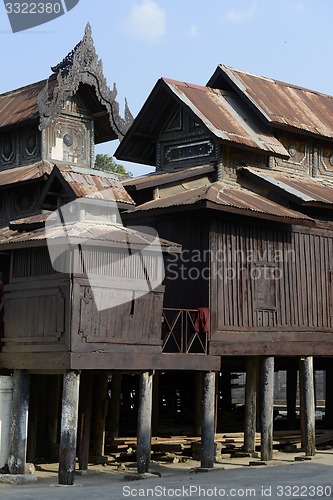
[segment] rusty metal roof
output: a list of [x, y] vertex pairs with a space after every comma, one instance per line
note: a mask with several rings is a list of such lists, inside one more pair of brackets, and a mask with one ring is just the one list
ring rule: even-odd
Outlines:
[[169, 88], [200, 118], [210, 131], [217, 137], [225, 141], [245, 146], [262, 151], [265, 151], [285, 158], [289, 158], [289, 154], [282, 145], [270, 132], [267, 128], [255, 120], [251, 112], [243, 106], [240, 98], [234, 93], [186, 83], [167, 79], [164, 79]]
[[[26, 122], [34, 122], [39, 123], [40, 119], [40, 115], [37, 98], [40, 93], [47, 88], [47, 92], [51, 98], [58, 83], [54, 75], [53, 77], [5, 93], [0, 95], [0, 128], [17, 126]], [[115, 140], [117, 136], [110, 123], [109, 116], [105, 108], [99, 101], [94, 87], [86, 85], [80, 85], [78, 92], [80, 95], [88, 110], [94, 111], [97, 115], [95, 118], [95, 140], [96, 144], [110, 140]]]
[[328, 138], [333, 138], [333, 96], [328, 95], [269, 78], [259, 76], [223, 65], [220, 65], [208, 84], [214, 87], [218, 84], [220, 88], [231, 88], [235, 90], [263, 117], [270, 123], [290, 127]]
[[213, 134], [219, 141], [282, 157], [289, 158], [289, 154], [280, 142], [270, 132], [267, 126], [256, 119], [255, 113], [245, 105], [236, 92], [224, 91], [163, 78], [158, 81], [129, 130], [115, 152], [116, 158], [156, 166], [156, 144], [168, 121], [180, 105], [191, 114], [196, 116], [198, 121], [202, 122], [209, 134]]
[[52, 172], [53, 164], [47, 161], [40, 161], [30, 165], [7, 169], [0, 172], [0, 190], [1, 187], [28, 181], [44, 177], [44, 175], [47, 176]]
[[174, 194], [165, 198], [159, 198], [143, 204], [137, 207], [133, 212], [161, 209], [172, 207], [191, 206], [200, 204], [208, 208], [217, 209], [232, 213], [236, 213], [259, 218], [264, 218], [283, 222], [300, 224], [305, 223], [311, 225], [315, 222], [309, 217], [303, 214], [285, 207], [258, 194], [232, 184], [220, 181], [217, 181], [209, 186], [202, 187], [195, 189], [185, 190], [181, 193]]
[[316, 178], [310, 178], [287, 172], [281, 172], [249, 167], [241, 167], [239, 173], [252, 176], [260, 183], [270, 187], [274, 191], [303, 206], [324, 206], [333, 208], [333, 182], [328, 179]]
[[[65, 165], [57, 165], [54, 170], [54, 174], [55, 176], [58, 170], [63, 178], [70, 187], [76, 198], [86, 197], [87, 198], [108, 201], [115, 201], [119, 203], [125, 203], [130, 205], [134, 205], [134, 202], [131, 197], [116, 176], [111, 173], [105, 172], [98, 170]], [[50, 179], [50, 184], [52, 183], [52, 179]]]
[[202, 166], [189, 168], [182, 168], [159, 171], [135, 178], [128, 179], [122, 183], [128, 190], [139, 190], [180, 181], [181, 180], [189, 178], [194, 178], [214, 172], [216, 169], [214, 165], [206, 165]]
[[[104, 246], [122, 248], [141, 248], [149, 246], [150, 250], [160, 249], [175, 252], [179, 252], [182, 247], [178, 244], [162, 239], [158, 239], [153, 235], [114, 223], [106, 224], [82, 222], [75, 222], [71, 224], [56, 224], [52, 227], [48, 227], [46, 232], [45, 227], [39, 228], [29, 231], [25, 231], [7, 228], [0, 230], [0, 245], [2, 249], [6, 248], [44, 246], [50, 240], [57, 244], [65, 243], [69, 241], [72, 245], [85, 243], [92, 245]], [[29, 224], [33, 223], [33, 218], [29, 217]], [[20, 224], [24, 224], [24, 219], [20, 219]], [[37, 216], [37, 221], [40, 222], [40, 216]], [[15, 228], [15, 220], [11, 226]]]
[[[0, 95], [0, 127], [8, 127], [26, 121], [39, 121], [39, 111], [37, 103], [37, 96], [45, 86], [47, 80], [42, 80], [42, 81], [31, 84], [21, 88], [10, 91]], [[54, 84], [54, 79], [50, 85], [50, 91]]]

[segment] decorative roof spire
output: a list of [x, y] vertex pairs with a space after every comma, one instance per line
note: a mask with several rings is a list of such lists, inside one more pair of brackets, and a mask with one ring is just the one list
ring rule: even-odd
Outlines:
[[55, 119], [61, 112], [63, 104], [68, 97], [75, 95], [78, 90], [80, 83], [86, 84], [95, 87], [96, 95], [101, 104], [105, 106], [108, 112], [111, 126], [120, 141], [122, 139], [133, 121], [133, 117], [125, 100], [125, 118], [120, 117], [118, 101], [116, 101], [117, 91], [115, 83], [112, 92], [109, 87], [103, 72], [103, 67], [102, 62], [98, 57], [93, 43], [91, 25], [87, 23], [83, 39], [74, 48], [60, 63], [50, 69], [54, 72], [51, 77], [56, 77], [57, 84], [50, 96], [48, 80], [43, 90], [39, 94], [37, 99], [40, 115], [40, 130], [47, 129]]

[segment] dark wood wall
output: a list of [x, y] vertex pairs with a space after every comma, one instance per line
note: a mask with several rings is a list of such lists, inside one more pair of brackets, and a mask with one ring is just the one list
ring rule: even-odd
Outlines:
[[210, 264], [209, 249], [209, 220], [203, 211], [194, 211], [181, 214], [171, 214], [168, 216], [158, 217], [155, 223], [160, 238], [164, 238], [182, 245], [182, 253], [171, 255], [165, 259], [165, 271], [166, 277], [164, 283], [166, 287], [165, 292], [164, 307], [179, 308], [186, 308], [209, 307], [209, 268]]
[[293, 227], [283, 224], [258, 222], [248, 223], [239, 219], [215, 216], [212, 222], [211, 247], [212, 251], [211, 302], [212, 315], [211, 320], [211, 352], [223, 354], [264, 354], [268, 352], [278, 354], [324, 354], [329, 343], [333, 346], [332, 309], [332, 292], [331, 287], [333, 248], [333, 234], [323, 230], [301, 227]]
[[[161, 352], [162, 341], [161, 336], [161, 328], [164, 286], [160, 286], [147, 294], [147, 288], [143, 288], [143, 284], [136, 285], [135, 280], [113, 279], [96, 277], [89, 280], [84, 277], [73, 278], [71, 332], [71, 351], [76, 352], [90, 352], [100, 349], [104, 351]], [[120, 297], [125, 302], [108, 309], [108, 304], [114, 304]], [[99, 310], [97, 306], [105, 308]]]
[[48, 280], [33, 279], [29, 281], [7, 285], [5, 295], [5, 328], [4, 351], [19, 352], [43, 352], [51, 350], [65, 351], [69, 345], [69, 336], [70, 284], [68, 279], [53, 277]]
[[[162, 260], [153, 253], [145, 255], [144, 265], [139, 253], [134, 253], [130, 258], [123, 249], [117, 249], [88, 247], [73, 252], [73, 266], [65, 265], [68, 252], [63, 254], [64, 274], [57, 273], [51, 265], [47, 247], [13, 250], [11, 254], [11, 269], [9, 281], [5, 288], [5, 327], [3, 343], [3, 352], [77, 352], [90, 353], [99, 350], [105, 352], [138, 352], [161, 353], [162, 347], [161, 329], [164, 288], [158, 280]], [[151, 291], [147, 282], [147, 275], [150, 279]]]

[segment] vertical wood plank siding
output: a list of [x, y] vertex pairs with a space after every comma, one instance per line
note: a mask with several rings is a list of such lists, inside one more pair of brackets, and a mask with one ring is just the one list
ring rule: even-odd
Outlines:
[[258, 330], [262, 329], [277, 330], [314, 330], [327, 331], [332, 328], [332, 273], [331, 269], [333, 253], [332, 235], [324, 231], [279, 226], [240, 224], [223, 219], [216, 218], [213, 226], [211, 274], [211, 308], [217, 311], [214, 330], [220, 331], [235, 330]]

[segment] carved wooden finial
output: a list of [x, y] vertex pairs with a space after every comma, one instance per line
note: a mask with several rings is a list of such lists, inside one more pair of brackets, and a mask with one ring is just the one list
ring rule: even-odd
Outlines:
[[55, 119], [61, 112], [63, 104], [68, 97], [75, 95], [78, 90], [80, 83], [86, 84], [94, 87], [98, 99], [107, 109], [111, 126], [113, 130], [120, 140], [122, 139], [132, 122], [133, 117], [128, 108], [127, 101], [125, 104], [125, 118], [121, 117], [119, 111], [119, 103], [116, 101], [117, 91], [115, 83], [112, 92], [108, 86], [106, 79], [103, 73], [103, 67], [102, 62], [98, 57], [93, 43], [91, 26], [87, 22], [84, 37], [65, 58], [58, 65], [51, 67], [52, 73], [51, 78], [57, 78], [57, 83], [51, 96], [49, 93], [47, 81], [45, 88], [39, 94], [37, 98], [40, 115], [40, 130], [47, 129]]

